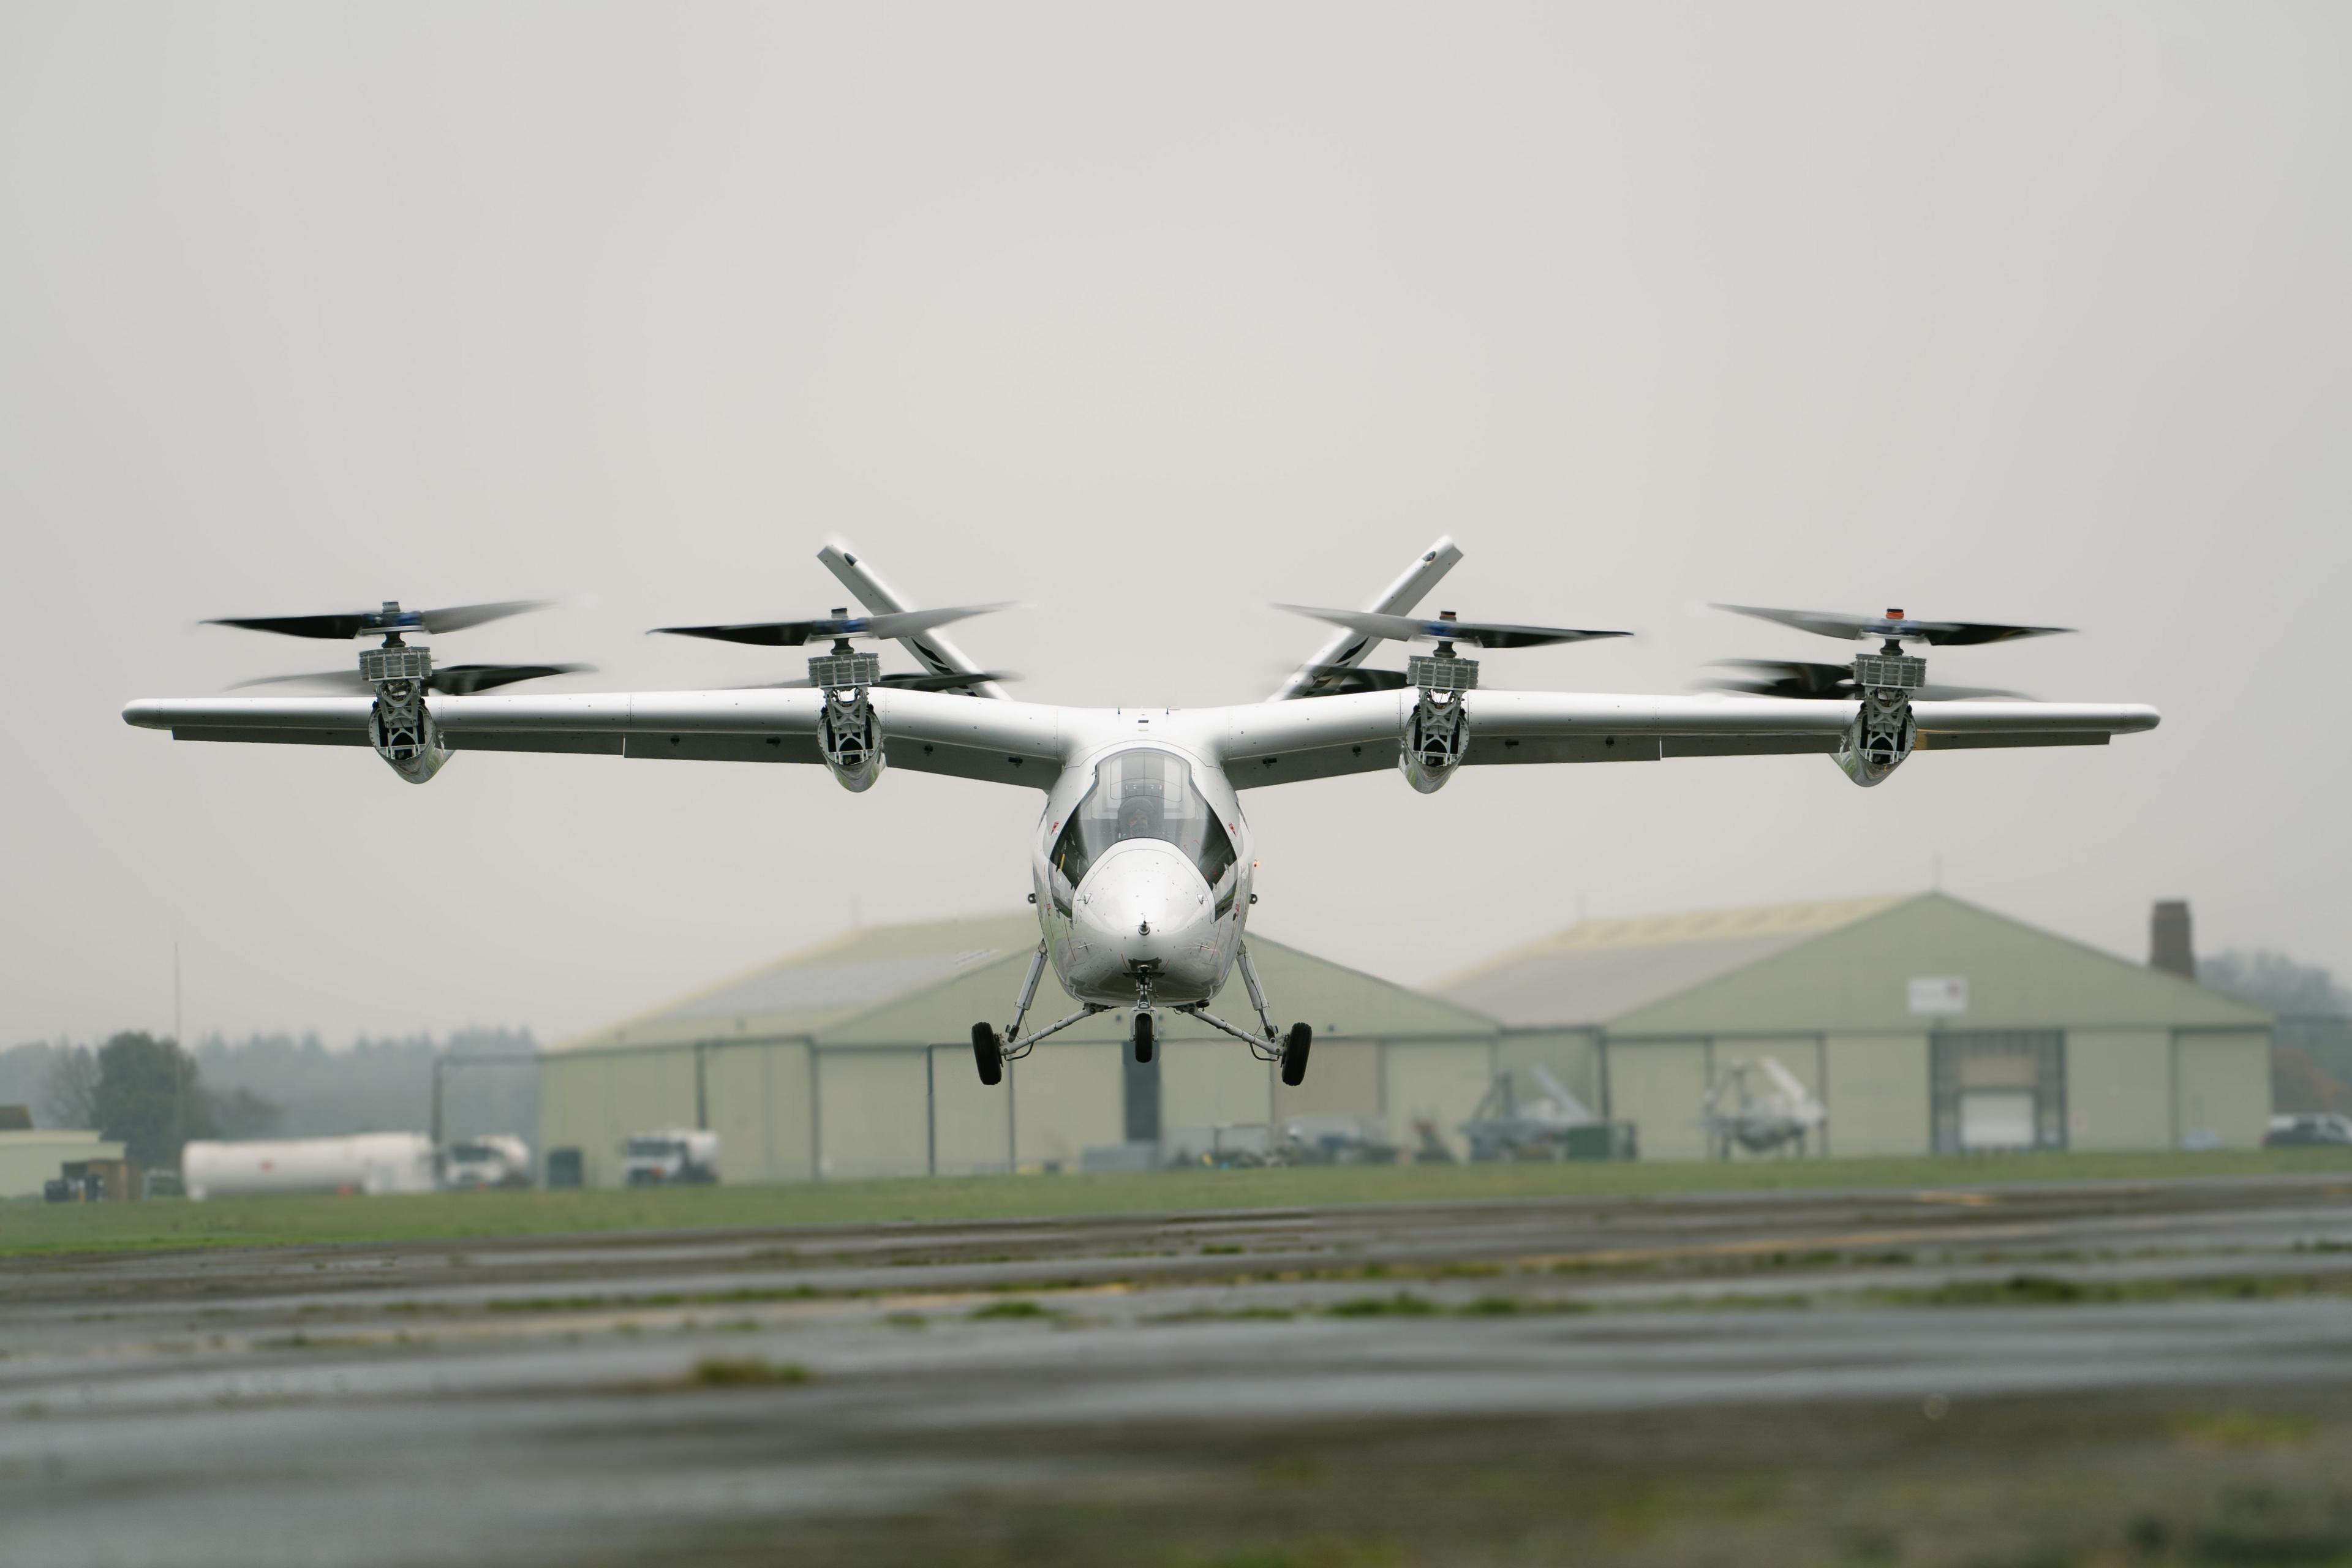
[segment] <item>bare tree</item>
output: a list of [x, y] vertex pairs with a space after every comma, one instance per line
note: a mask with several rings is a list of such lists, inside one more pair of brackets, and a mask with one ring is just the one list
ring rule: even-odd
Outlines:
[[63, 1047], [55, 1053], [43, 1080], [41, 1107], [44, 1124], [62, 1129], [92, 1129], [98, 1125], [97, 1095], [100, 1073], [95, 1055], [88, 1047]]

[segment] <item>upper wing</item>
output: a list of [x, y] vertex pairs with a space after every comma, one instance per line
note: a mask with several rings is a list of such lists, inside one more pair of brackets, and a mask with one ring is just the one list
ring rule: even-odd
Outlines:
[[[1349, 675], [1382, 639], [1378, 636], [1349, 626], [1328, 639], [1316, 654], [1289, 676], [1270, 700], [1276, 702], [1341, 691]], [[1442, 536], [1366, 607], [1373, 614], [1400, 614], [1412, 610], [1463, 556], [1449, 536]]]
[[[1858, 710], [1856, 702], [1718, 696], [1648, 696], [1475, 690], [1465, 696], [1471, 739], [1465, 760], [1470, 764], [1638, 761], [1692, 756], [1832, 752]], [[1399, 742], [1415, 694], [1399, 691], [1240, 706], [1223, 710], [1222, 756], [1236, 788], [1394, 767]], [[1976, 747], [2105, 744], [2112, 735], [2154, 728], [2160, 716], [2147, 705], [1925, 700], [1913, 705], [1921, 751]]]
[[[815, 735], [824, 696], [814, 690], [754, 689], [728, 691], [436, 697], [429, 704], [445, 742], [453, 751], [509, 751], [596, 753], [635, 757], [819, 763]], [[1050, 705], [990, 701], [929, 692], [875, 689], [870, 697], [882, 723], [889, 764], [917, 771], [1050, 789], [1064, 758], [1062, 710]], [[131, 725], [164, 730], [182, 740], [365, 746], [372, 698], [152, 699], [128, 704], [122, 716]]]

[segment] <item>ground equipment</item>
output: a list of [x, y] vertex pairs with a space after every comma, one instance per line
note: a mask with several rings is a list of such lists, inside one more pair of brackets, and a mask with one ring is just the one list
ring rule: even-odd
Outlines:
[[1718, 1158], [1728, 1158], [1734, 1146], [1754, 1153], [1790, 1148], [1802, 1154], [1811, 1133], [1826, 1122], [1826, 1110], [1821, 1101], [1777, 1058], [1768, 1056], [1751, 1060], [1736, 1060], [1723, 1066], [1707, 1089], [1702, 1108], [1702, 1123]]
[[678, 1129], [632, 1133], [624, 1141], [622, 1173], [624, 1185], [709, 1184], [719, 1182], [719, 1135], [714, 1131]]
[[341, 1137], [239, 1142], [195, 1141], [184, 1145], [180, 1172], [189, 1199], [269, 1194], [337, 1193], [371, 1194], [430, 1192], [435, 1189], [435, 1149], [424, 1134], [386, 1132]]

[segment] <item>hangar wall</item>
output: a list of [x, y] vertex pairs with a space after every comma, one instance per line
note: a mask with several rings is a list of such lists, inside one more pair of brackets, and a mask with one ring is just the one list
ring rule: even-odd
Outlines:
[[1585, 922], [1449, 982], [1442, 995], [1501, 1016], [1506, 1061], [1543, 1060], [1591, 1104], [1635, 1125], [1643, 1158], [1696, 1158], [1707, 1153], [1698, 1124], [1706, 1087], [1723, 1066], [1738, 1058], [1773, 1056], [1824, 1101], [1829, 1123], [1806, 1152], [1817, 1155], [1911, 1154], [1995, 1147], [2006, 1130], [2028, 1129], [2034, 1147], [2104, 1150], [2259, 1146], [2269, 1115], [2268, 1017], [2177, 975], [2119, 958], [1939, 893]]
[[[1034, 921], [1013, 917], [871, 929], [732, 979], [542, 1054], [541, 1150], [579, 1149], [587, 1184], [617, 1184], [622, 1142], [631, 1132], [704, 1125], [719, 1131], [721, 1178], [730, 1182], [833, 1180], [1077, 1166], [1087, 1148], [1129, 1141], [1130, 1108], [1123, 1015], [1104, 1014], [1079, 1023], [1007, 1067], [1003, 1087], [979, 1084], [967, 1034], [972, 1018], [1003, 1019], [1037, 940]], [[1482, 1016], [1261, 938], [1252, 950], [1281, 1016], [1310, 1021], [1318, 1030], [1308, 1083], [1292, 1089], [1240, 1043], [1190, 1020], [1168, 1017], [1151, 1081], [1159, 1130], [1171, 1132], [1318, 1113], [1378, 1118], [1402, 1142], [1426, 1117], [1448, 1141], [1492, 1081], [1496, 1028]], [[1057, 1019], [1073, 1008], [1047, 973], [1030, 1021]], [[1214, 1007], [1231, 1019], [1249, 1016], [1237, 979]]]

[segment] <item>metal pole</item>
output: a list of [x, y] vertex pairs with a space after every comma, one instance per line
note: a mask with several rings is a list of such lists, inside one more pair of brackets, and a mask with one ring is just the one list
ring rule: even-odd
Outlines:
[[176, 915], [173, 923], [173, 1063], [174, 1075], [174, 1121], [173, 1159], [178, 1161], [184, 1147], [186, 1128], [185, 1109], [185, 1088], [181, 959]]
[[936, 1051], [927, 1046], [924, 1051], [926, 1072], [927, 1121], [927, 1174], [935, 1177], [938, 1173], [935, 1066]]

